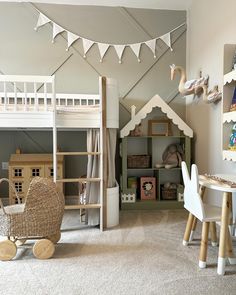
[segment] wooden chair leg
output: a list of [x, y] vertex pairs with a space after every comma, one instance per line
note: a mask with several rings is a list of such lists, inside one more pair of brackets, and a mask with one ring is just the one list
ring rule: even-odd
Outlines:
[[208, 243], [209, 224], [209, 222], [203, 222], [202, 229], [202, 234], [201, 243], [199, 259], [199, 267], [202, 268], [206, 268], [207, 249]]
[[190, 213], [189, 212], [188, 220], [187, 222], [185, 231], [183, 240], [183, 244], [184, 246], [188, 245], [189, 241], [190, 235], [191, 230], [194, 218], [194, 216]]
[[193, 239], [196, 228], [197, 223], [197, 219], [198, 218], [194, 217], [192, 224], [190, 235], [189, 240], [190, 243]]
[[217, 236], [216, 227], [216, 223], [214, 222], [210, 222], [210, 229], [211, 243], [213, 247], [214, 245], [214, 247], [218, 245]]

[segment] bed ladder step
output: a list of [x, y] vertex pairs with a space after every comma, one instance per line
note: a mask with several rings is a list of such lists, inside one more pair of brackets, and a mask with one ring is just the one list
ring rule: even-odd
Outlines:
[[74, 205], [65, 205], [65, 207], [63, 207], [67, 210], [80, 209], [92, 209], [101, 208], [101, 204], [76, 204]]
[[88, 182], [100, 182], [101, 180], [101, 178], [68, 178], [64, 179], [60, 179], [56, 180], [58, 184], [59, 183], [72, 183], [79, 182], [83, 183]]
[[80, 156], [81, 154], [81, 156], [88, 155], [101, 155], [101, 153], [99, 152], [57, 152], [56, 155], [72, 156], [76, 156], [76, 155]]

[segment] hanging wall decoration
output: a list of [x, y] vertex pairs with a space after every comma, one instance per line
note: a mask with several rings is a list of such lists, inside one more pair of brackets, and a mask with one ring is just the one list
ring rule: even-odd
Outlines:
[[51, 20], [41, 12], [39, 11], [39, 15], [37, 23], [35, 29], [36, 31], [41, 27], [48, 23], [52, 23], [53, 27], [52, 38], [52, 43], [54, 43], [56, 37], [63, 32], [67, 32], [67, 46], [66, 50], [68, 51], [71, 46], [78, 40], [81, 39], [82, 41], [84, 53], [84, 58], [86, 58], [86, 55], [93, 45], [97, 44], [99, 50], [100, 56], [100, 62], [102, 62], [105, 55], [110, 47], [114, 48], [116, 52], [118, 57], [119, 63], [122, 63], [122, 58], [124, 51], [126, 47], [130, 47], [134, 54], [136, 55], [138, 62], [141, 62], [140, 57], [140, 53], [142, 45], [146, 45], [152, 52], [156, 59], [156, 43], [159, 38], [169, 47], [172, 52], [173, 50], [171, 40], [171, 33], [185, 25], [185, 22], [163, 35], [150, 40], [144, 41], [139, 43], [125, 44], [110, 44], [102, 43], [82, 37], [69, 31], [62, 27], [58, 24]]

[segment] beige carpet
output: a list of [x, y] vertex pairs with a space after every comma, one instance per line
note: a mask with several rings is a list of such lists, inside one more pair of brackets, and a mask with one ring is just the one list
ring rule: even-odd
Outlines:
[[[194, 241], [193, 245], [186, 247], [182, 246], [182, 239], [187, 217], [186, 211], [181, 210], [174, 211], [122, 211], [120, 215], [120, 225], [113, 229], [103, 232], [96, 228], [84, 228], [79, 225], [78, 211], [66, 211], [63, 223], [62, 238], [57, 247], [54, 257], [50, 260], [40, 261], [33, 257], [31, 248], [19, 247], [17, 255], [13, 261], [7, 262], [0, 262], [0, 294], [34, 295], [67, 294], [146, 294], [209, 294], [236, 294], [236, 266], [227, 265], [225, 277], [216, 275], [217, 248], [209, 247], [207, 269], [200, 270], [198, 266], [199, 240]], [[196, 237], [200, 238], [199, 231]]]

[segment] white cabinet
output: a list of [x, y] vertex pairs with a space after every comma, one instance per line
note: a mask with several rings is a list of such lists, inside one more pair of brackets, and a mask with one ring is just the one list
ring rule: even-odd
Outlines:
[[234, 92], [236, 85], [236, 70], [232, 70], [233, 59], [236, 49], [236, 44], [226, 44], [224, 47], [224, 74], [223, 91], [222, 114], [222, 152], [223, 160], [234, 161], [236, 162], [236, 150], [229, 150], [229, 142], [232, 131], [233, 126], [236, 122], [236, 111], [230, 111], [230, 107], [231, 105]]

